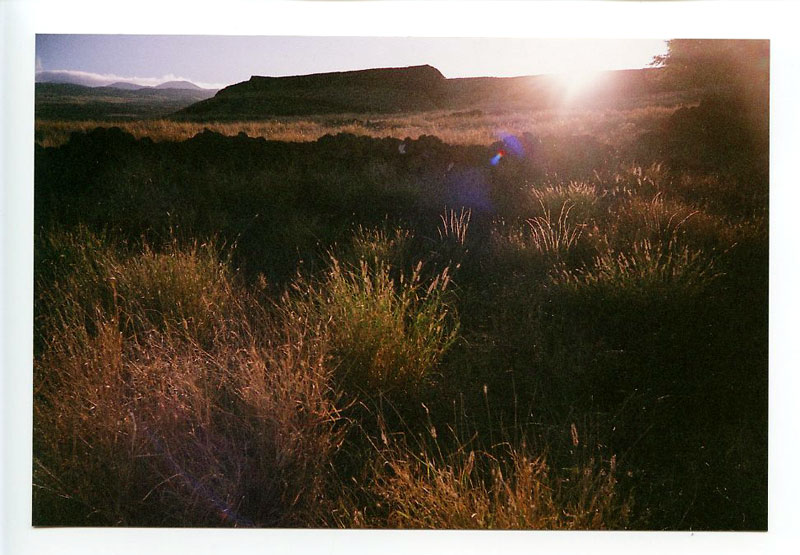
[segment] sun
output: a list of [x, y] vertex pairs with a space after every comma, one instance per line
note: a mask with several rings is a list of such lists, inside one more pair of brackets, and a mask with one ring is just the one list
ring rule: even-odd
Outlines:
[[592, 88], [597, 82], [601, 72], [594, 70], [574, 70], [561, 73], [553, 74], [552, 77], [559, 89], [563, 89], [563, 100], [567, 103], [574, 101], [591, 91]]

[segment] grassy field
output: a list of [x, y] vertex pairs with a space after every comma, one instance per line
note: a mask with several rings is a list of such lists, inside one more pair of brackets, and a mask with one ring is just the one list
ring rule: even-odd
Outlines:
[[531, 111], [484, 112], [480, 110], [440, 111], [390, 116], [383, 114], [361, 114], [303, 117], [284, 117], [261, 121], [221, 122], [192, 122], [163, 119], [146, 119], [110, 123], [102, 120], [61, 120], [37, 119], [35, 129], [37, 144], [47, 147], [63, 145], [69, 138], [70, 133], [90, 131], [98, 127], [114, 125], [137, 138], [149, 137], [154, 141], [180, 141], [188, 139], [206, 129], [228, 136], [234, 136], [243, 132], [249, 136], [279, 141], [314, 141], [327, 134], [348, 133], [372, 137], [417, 138], [423, 135], [434, 135], [450, 145], [488, 144], [496, 140], [500, 132], [520, 135], [526, 132], [542, 135], [591, 135], [607, 142], [620, 142], [633, 130], [649, 129], [678, 109], [681, 105], [658, 105], [627, 110], [609, 109], [588, 110], [579, 108], [566, 108]]
[[438, 112], [399, 116], [336, 116], [218, 124], [148, 120], [98, 130], [98, 122], [37, 121], [35, 217], [34, 525], [764, 530], [767, 523], [767, 370], [768, 152], [761, 132], [729, 105], [706, 102], [691, 106], [502, 113]]

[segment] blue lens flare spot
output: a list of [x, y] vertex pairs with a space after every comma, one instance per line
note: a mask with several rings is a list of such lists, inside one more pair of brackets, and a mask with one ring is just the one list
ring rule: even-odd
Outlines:
[[491, 165], [495, 166], [499, 163], [500, 159], [504, 157], [506, 153], [502, 150], [500, 150], [490, 161]]
[[523, 145], [521, 141], [516, 136], [509, 133], [499, 133], [499, 138], [501, 139], [507, 150], [516, 156], [521, 157], [525, 155], [525, 150]]

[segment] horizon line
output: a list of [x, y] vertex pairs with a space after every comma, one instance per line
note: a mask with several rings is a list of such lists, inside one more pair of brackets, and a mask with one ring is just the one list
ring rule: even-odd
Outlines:
[[[170, 74], [160, 77], [130, 77], [68, 69], [36, 70], [34, 78], [34, 83], [69, 84], [91, 88], [103, 88], [119, 83], [137, 86], [143, 88], [156, 88], [166, 83], [173, 82], [186, 82], [204, 90], [220, 90], [224, 88], [246, 82], [255, 78], [276, 79], [367, 72], [372, 71], [429, 68], [436, 70], [445, 80], [482, 79], [511, 79], [556, 76], [567, 74], [596, 74], [657, 69], [654, 65], [639, 67], [576, 71], [570, 70], [558, 72], [523, 74], [502, 76], [482, 75], [448, 77], [441, 70], [430, 64], [418, 64], [407, 66], [381, 66], [319, 72], [282, 75], [264, 75], [252, 74], [248, 79], [227, 83], [208, 83]], [[40, 79], [42, 74], [56, 74], [54, 78]], [[54, 80], [61, 75], [70, 80]], [[95, 80], [95, 84], [88, 84], [90, 80]], [[86, 82], [76, 82], [82, 79]]]

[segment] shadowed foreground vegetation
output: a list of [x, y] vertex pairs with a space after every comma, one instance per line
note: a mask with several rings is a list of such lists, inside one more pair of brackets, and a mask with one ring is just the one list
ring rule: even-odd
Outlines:
[[549, 133], [508, 135], [495, 144], [446, 141], [428, 135], [406, 140], [341, 134], [299, 144], [204, 131], [187, 140], [156, 142], [109, 128], [74, 134], [59, 147], [36, 147], [35, 225], [34, 525], [642, 529], [766, 529], [767, 517], [767, 156], [765, 136], [737, 118], [710, 99], [692, 107], [655, 114], [646, 126], [628, 125], [628, 133]]

